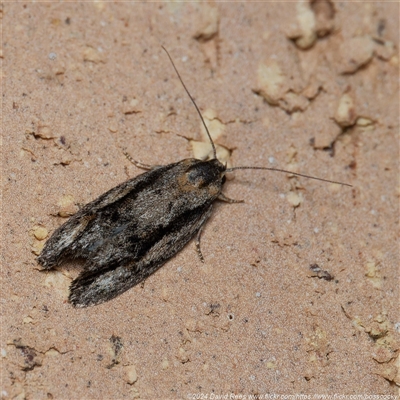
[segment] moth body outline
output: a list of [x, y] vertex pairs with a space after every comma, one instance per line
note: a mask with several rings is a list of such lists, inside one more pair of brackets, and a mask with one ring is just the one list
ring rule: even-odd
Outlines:
[[122, 183], [111, 189], [83, 207], [53, 233], [46, 243], [38, 260], [45, 270], [61, 265], [68, 260], [79, 259], [85, 260], [82, 273], [72, 282], [69, 300], [74, 306], [81, 307], [99, 304], [108, 301], [141, 282], [153, 273], [178, 252], [197, 234], [212, 212], [212, 204], [222, 191], [226, 167], [217, 160], [185, 159], [176, 163], [160, 166]]

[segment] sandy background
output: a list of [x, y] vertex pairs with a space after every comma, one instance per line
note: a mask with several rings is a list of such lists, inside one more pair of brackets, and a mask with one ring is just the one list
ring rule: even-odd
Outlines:
[[[398, 173], [399, 61], [398, 55], [399, 5], [394, 3], [342, 3], [322, 1], [310, 3], [149, 3], [4, 4], [3, 13], [3, 125], [2, 370], [1, 397], [8, 399], [58, 399], [187, 398], [237, 394], [397, 394], [400, 381], [398, 369], [399, 335]], [[231, 164], [280, 167], [353, 184], [351, 188], [261, 171], [240, 171], [226, 184], [225, 195], [246, 200], [243, 204], [218, 203], [201, 239], [206, 264], [199, 262], [193, 242], [142, 285], [134, 288], [109, 303], [86, 309], [74, 309], [67, 301], [69, 283], [77, 271], [70, 267], [42, 273], [35, 259], [49, 234], [82, 205], [121, 182], [142, 172], [128, 162], [122, 151], [125, 146], [132, 157], [148, 164], [167, 164], [202, 152], [200, 120], [160, 46], [165, 44], [221, 147], [229, 150]], [[326, 273], [310, 271], [315, 263]]]

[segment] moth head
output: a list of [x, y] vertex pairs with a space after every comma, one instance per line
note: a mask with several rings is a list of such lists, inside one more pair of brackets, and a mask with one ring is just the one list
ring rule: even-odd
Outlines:
[[222, 185], [225, 180], [225, 172], [226, 168], [221, 162], [215, 159], [209, 161], [193, 160], [195, 161], [186, 171], [186, 178], [188, 183], [192, 186], [199, 189], [204, 188], [217, 184], [218, 186]]

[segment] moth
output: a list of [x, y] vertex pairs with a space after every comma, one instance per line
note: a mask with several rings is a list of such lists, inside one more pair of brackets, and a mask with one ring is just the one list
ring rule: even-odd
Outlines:
[[225, 181], [225, 174], [234, 170], [248, 169], [272, 170], [333, 183], [342, 183], [274, 168], [262, 167], [238, 167], [228, 168], [217, 159], [215, 146], [199, 109], [184, 83], [167, 50], [163, 47], [169, 58], [177, 75], [198, 113], [205, 128], [213, 150], [213, 158], [207, 161], [192, 158], [161, 166], [145, 166], [132, 160], [138, 166], [148, 168], [149, 171], [120, 184], [84, 206], [66, 222], [55, 231], [46, 243], [38, 259], [39, 264], [45, 269], [50, 269], [72, 259], [84, 259], [83, 272], [71, 283], [69, 300], [75, 307], [85, 307], [99, 304], [111, 300], [144, 280], [158, 269], [169, 259], [179, 252], [192, 238], [196, 237], [196, 246], [200, 259], [204, 262], [200, 247], [200, 236], [202, 228], [211, 214], [214, 201], [218, 199], [232, 203], [240, 201], [227, 198], [222, 192]]

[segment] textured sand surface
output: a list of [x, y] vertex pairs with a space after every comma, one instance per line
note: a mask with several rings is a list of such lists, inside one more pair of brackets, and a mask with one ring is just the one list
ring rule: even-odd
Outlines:
[[[6, 399], [62, 399], [185, 398], [212, 399], [218, 396], [294, 394], [397, 394], [399, 384], [399, 194], [399, 3], [334, 3], [323, 1], [310, 3], [93, 3], [5, 4], [2, 13], [3, 167], [2, 329], [1, 336], [2, 373], [1, 396]], [[80, 270], [74, 265], [43, 273], [35, 260], [47, 237], [81, 206], [121, 182], [142, 172], [128, 162], [122, 151], [125, 147], [133, 158], [149, 164], [166, 164], [207, 152], [199, 118], [160, 45], [165, 45], [206, 119], [223, 155], [234, 165], [253, 165], [282, 168], [353, 184], [352, 188], [262, 171], [237, 171], [225, 188], [225, 195], [246, 201], [242, 204], [218, 203], [202, 234], [202, 249], [206, 262], [200, 263], [193, 242], [145, 282], [106, 304], [86, 309], [74, 309], [67, 301], [69, 284]]]

